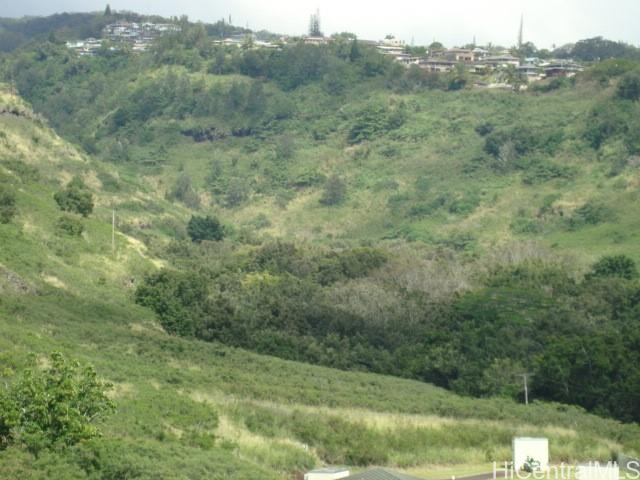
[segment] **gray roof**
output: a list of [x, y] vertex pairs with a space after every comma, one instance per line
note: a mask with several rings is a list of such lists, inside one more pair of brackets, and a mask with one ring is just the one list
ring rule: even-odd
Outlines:
[[418, 478], [380, 468], [375, 468], [361, 473], [352, 475], [343, 480], [424, 480]]

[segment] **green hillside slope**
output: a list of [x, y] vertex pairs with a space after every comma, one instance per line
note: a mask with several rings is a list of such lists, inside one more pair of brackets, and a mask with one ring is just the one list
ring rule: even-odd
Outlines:
[[[118, 184], [118, 196], [157, 205], [157, 217], [182, 218], [183, 212], [109, 166], [89, 158], [55, 135], [22, 101], [5, 90], [2, 94], [2, 178], [16, 193], [18, 212], [10, 224], [0, 225], [2, 239], [0, 323], [3, 333], [0, 344], [4, 373], [19, 372], [32, 352], [41, 359], [54, 349], [95, 365], [100, 375], [112, 382], [117, 411], [103, 426], [104, 437], [59, 454], [41, 452], [37, 459], [16, 446], [0, 452], [1, 478], [239, 478], [286, 478], [319, 464], [384, 465], [433, 474], [449, 464], [461, 471], [483, 470], [490, 461], [509, 457], [510, 440], [513, 434], [550, 436], [554, 460], [608, 459], [612, 451], [636, 452], [640, 443], [640, 428], [589, 415], [574, 407], [540, 403], [525, 407], [508, 400], [478, 400], [463, 398], [423, 383], [361, 373], [349, 373], [264, 357], [221, 346], [169, 336], [158, 327], [152, 315], [132, 302], [132, 284], [142, 271], [162, 265], [139, 241], [118, 232], [115, 255], [111, 250], [111, 183]], [[89, 218], [79, 217], [85, 231], [74, 239], [56, 230], [56, 219], [61, 215], [52, 196], [73, 175], [80, 175], [95, 197], [96, 208]], [[121, 221], [136, 219], [137, 210], [119, 207]]]
[[[520, 93], [471, 88], [474, 79], [465, 74], [431, 75], [398, 66], [345, 36], [324, 47], [297, 44], [275, 51], [215, 47], [203, 26], [185, 24], [183, 33], [163, 37], [149, 52], [138, 55], [108, 50], [95, 57], [79, 57], [54, 40], [34, 42], [2, 57], [0, 99], [0, 369], [4, 386], [13, 384], [29, 364], [46, 371], [52, 350], [91, 364], [115, 387], [109, 393], [118, 408], [101, 426], [104, 436], [56, 450], [7, 439], [0, 415], [0, 478], [298, 478], [302, 472], [321, 464], [380, 465], [432, 476], [488, 471], [491, 462], [508, 460], [512, 435], [549, 436], [553, 461], [607, 460], [618, 453], [640, 454], [640, 375], [640, 297], [638, 227], [640, 68], [635, 62], [603, 61], [575, 79], [547, 81]], [[531, 406], [522, 405], [521, 373], [531, 371]]]

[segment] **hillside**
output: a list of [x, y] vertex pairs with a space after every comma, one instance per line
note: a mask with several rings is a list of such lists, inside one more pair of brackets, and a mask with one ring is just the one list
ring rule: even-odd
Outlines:
[[[5, 85], [0, 91], [0, 214], [8, 216], [0, 225], [0, 351], [6, 383], [29, 364], [31, 352], [42, 369], [53, 350], [94, 365], [100, 376], [112, 382], [117, 412], [102, 425], [104, 436], [60, 451], [31, 452], [17, 444], [0, 451], [0, 478], [291, 478], [320, 464], [383, 465], [433, 477], [486, 471], [491, 461], [508, 459], [513, 434], [549, 436], [553, 461], [605, 460], [622, 451], [630, 456], [640, 452], [638, 360], [638, 249], [636, 99], [619, 97], [633, 84], [635, 63], [598, 65], [574, 81], [551, 82], [525, 93], [449, 88], [454, 78], [414, 78], [352, 42], [339, 43], [334, 51], [299, 45], [263, 58], [256, 52], [211, 51], [198, 29], [145, 55], [78, 58], [59, 45], [43, 42], [3, 58], [2, 74], [15, 81], [19, 94]], [[192, 221], [209, 217], [221, 220], [211, 241], [193, 237]], [[522, 406], [519, 373], [533, 370], [532, 405]], [[60, 211], [91, 196], [93, 211]], [[112, 214], [117, 224], [112, 245]]]
[[[28, 106], [5, 89], [2, 94], [2, 180], [16, 187], [19, 210], [14, 223], [1, 226], [2, 256], [1, 348], [4, 366], [18, 371], [32, 351], [42, 357], [55, 349], [94, 364], [102, 376], [113, 382], [118, 411], [104, 426], [105, 439], [62, 456], [44, 455], [34, 462], [28, 454], [12, 449], [0, 453], [3, 478], [36, 478], [56, 472], [57, 478], [81, 478], [88, 473], [81, 459], [95, 456], [89, 475], [128, 475], [132, 478], [280, 478], [322, 463], [381, 464], [436, 475], [449, 471], [473, 471], [485, 469], [489, 461], [508, 457], [512, 434], [550, 436], [553, 458], [565, 460], [607, 459], [612, 451], [634, 452], [640, 444], [640, 429], [586, 414], [575, 408], [541, 403], [526, 408], [509, 400], [469, 400], [425, 384], [362, 373], [348, 373], [250, 354], [241, 350], [168, 336], [158, 328], [151, 313], [132, 304], [130, 279], [161, 261], [151, 256], [139, 241], [118, 232], [116, 256], [110, 252], [110, 210], [112, 195], [100, 180], [114, 174], [112, 167], [91, 159], [58, 137]], [[96, 212], [84, 221], [85, 231], [78, 240], [55, 234], [56, 207], [52, 195], [59, 185], [74, 175], [81, 175], [96, 196]], [[153, 201], [180, 219], [181, 212], [134, 182], [120, 179], [121, 190], [143, 201]], [[217, 437], [212, 447], [203, 438], [210, 433]], [[136, 216], [119, 209], [120, 215]]]

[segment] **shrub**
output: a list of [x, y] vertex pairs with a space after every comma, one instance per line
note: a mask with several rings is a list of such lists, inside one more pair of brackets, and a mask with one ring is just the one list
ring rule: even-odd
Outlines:
[[483, 137], [492, 133], [495, 127], [494, 126], [491, 122], [483, 122], [475, 127], [475, 130], [478, 135], [483, 136]]
[[346, 184], [336, 175], [332, 175], [325, 184], [323, 193], [319, 203], [328, 206], [336, 205], [343, 202], [346, 196]]
[[0, 391], [0, 448], [15, 442], [23, 442], [34, 454], [43, 449], [53, 447], [66, 447], [99, 436], [100, 432], [94, 423], [113, 411], [115, 407], [104, 392], [112, 386], [99, 380], [92, 366], [81, 367], [79, 362], [68, 360], [60, 353], [53, 353], [50, 357], [50, 366], [44, 370], [33, 367], [24, 371], [18, 380]]
[[607, 277], [617, 277], [629, 280], [639, 277], [635, 261], [625, 255], [618, 255], [616, 256], [605, 256], [593, 265], [590, 272], [586, 278]]
[[515, 151], [518, 155], [523, 155], [538, 151], [549, 155], [553, 154], [563, 139], [563, 133], [561, 129], [543, 129], [520, 125], [507, 130], [501, 130], [493, 132], [486, 137], [484, 149], [488, 153], [492, 155], [496, 158], [500, 157], [502, 146], [512, 141]]
[[56, 233], [64, 235], [72, 236], [77, 237], [81, 235], [84, 230], [84, 226], [80, 220], [68, 215], [62, 215], [56, 222], [55, 227]]
[[248, 199], [249, 195], [249, 187], [245, 179], [237, 177], [230, 179], [225, 198], [225, 205], [230, 208], [237, 207]]
[[510, 225], [512, 231], [517, 234], [536, 234], [542, 232], [542, 227], [540, 223], [537, 219], [529, 218], [522, 218], [522, 217], [514, 220]]
[[634, 101], [640, 100], [640, 72], [637, 70], [625, 74], [620, 80], [618, 84], [616, 94], [618, 98]]
[[628, 102], [618, 102], [607, 101], [598, 104], [591, 110], [583, 136], [590, 144], [595, 149], [599, 149], [606, 140], [617, 135], [624, 135], [627, 131], [627, 126], [630, 120], [633, 115], [629, 108]]
[[569, 229], [575, 229], [585, 225], [596, 225], [611, 219], [613, 217], [613, 213], [609, 207], [601, 203], [593, 201], [589, 201], [575, 210], [569, 221]]
[[225, 235], [224, 228], [217, 218], [210, 216], [202, 217], [196, 216], [192, 216], [187, 226], [187, 233], [194, 243], [199, 243], [205, 240], [214, 241], [219, 241], [223, 239]]
[[377, 136], [398, 128], [403, 125], [406, 120], [406, 114], [404, 110], [400, 108], [391, 111], [385, 107], [380, 105], [370, 105], [365, 108], [356, 114], [356, 117], [348, 133], [348, 139], [349, 143], [354, 144], [373, 139]]
[[545, 161], [534, 162], [533, 166], [526, 171], [523, 177], [523, 183], [530, 185], [546, 182], [555, 179], [572, 179], [575, 173], [572, 168], [565, 166], [561, 166], [551, 162]]
[[69, 183], [65, 189], [54, 194], [54, 198], [56, 202], [61, 210], [80, 214], [85, 217], [92, 213], [94, 207], [93, 196], [90, 192], [86, 190], [86, 187], [79, 177], [74, 177], [74, 179]]
[[167, 197], [170, 200], [178, 200], [190, 208], [197, 209], [200, 207], [200, 199], [192, 186], [192, 181], [190, 176], [184, 173], [179, 176], [173, 188], [168, 192]]
[[8, 189], [7, 187], [0, 185], [0, 223], [5, 224], [9, 223], [12, 220], [16, 213], [16, 198], [14, 192]]

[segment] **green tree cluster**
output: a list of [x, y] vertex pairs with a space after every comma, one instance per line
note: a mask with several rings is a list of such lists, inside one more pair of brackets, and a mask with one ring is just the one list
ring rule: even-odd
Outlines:
[[187, 232], [189, 236], [194, 243], [199, 243], [206, 240], [209, 241], [219, 241], [223, 239], [225, 235], [225, 231], [223, 226], [218, 219], [212, 216], [200, 217], [202, 216], [192, 216], [187, 226]]
[[94, 207], [93, 196], [80, 177], [76, 176], [70, 181], [64, 189], [54, 194], [54, 199], [61, 210], [79, 214], [87, 218], [92, 212]]
[[97, 423], [114, 411], [114, 403], [105, 395], [110, 385], [98, 379], [96, 372], [91, 366], [81, 366], [77, 361], [69, 360], [59, 353], [53, 353], [48, 360], [50, 364], [42, 370], [34, 366], [24, 371], [17, 379], [13, 379], [0, 392], [0, 448], [4, 448], [15, 443], [22, 444], [35, 453], [45, 449], [67, 447], [101, 435]]

